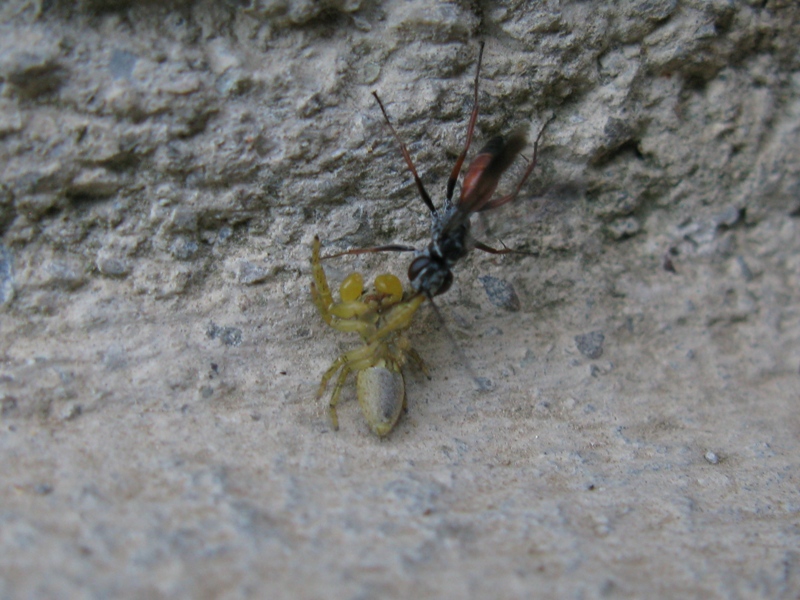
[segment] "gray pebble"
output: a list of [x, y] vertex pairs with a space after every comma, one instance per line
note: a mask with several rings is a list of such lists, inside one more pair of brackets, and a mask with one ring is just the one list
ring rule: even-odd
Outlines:
[[181, 236], [178, 236], [169, 248], [171, 254], [178, 260], [189, 260], [195, 255], [199, 248], [198, 244], [194, 241]]
[[100, 273], [108, 277], [116, 277], [121, 278], [127, 276], [130, 271], [129, 265], [124, 261], [120, 259], [111, 257], [102, 256], [97, 258], [96, 265]]
[[478, 278], [483, 285], [490, 302], [497, 307], [503, 308], [512, 312], [516, 312], [520, 310], [520, 301], [512, 284], [506, 281], [487, 275]]
[[115, 49], [112, 53], [109, 63], [109, 69], [114, 79], [129, 79], [133, 71], [138, 60], [137, 55], [125, 50]]
[[246, 260], [240, 260], [237, 266], [236, 276], [239, 283], [246, 285], [251, 285], [263, 282], [271, 275], [272, 270], [261, 265], [258, 265]]
[[220, 339], [225, 345], [237, 347], [242, 343], [242, 332], [240, 329], [232, 327], [220, 327], [211, 322], [206, 331], [207, 338], [216, 339]]
[[479, 391], [490, 391], [494, 389], [494, 384], [492, 380], [488, 378], [484, 377], [477, 377], [475, 380], [478, 387]]
[[601, 331], [593, 331], [593, 332], [578, 335], [574, 338], [578, 349], [585, 357], [592, 359], [597, 359], [601, 357], [603, 353], [604, 335]]
[[641, 226], [638, 220], [632, 216], [615, 220], [607, 226], [607, 230], [610, 236], [615, 240], [622, 240], [634, 236], [641, 230]]
[[0, 307], [10, 303], [13, 298], [14, 294], [13, 263], [13, 258], [10, 251], [0, 243]]

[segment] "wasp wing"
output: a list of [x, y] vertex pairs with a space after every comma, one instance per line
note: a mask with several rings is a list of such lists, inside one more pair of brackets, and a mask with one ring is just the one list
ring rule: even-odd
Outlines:
[[490, 203], [502, 175], [511, 165], [516, 157], [527, 144], [527, 139], [524, 133], [514, 132], [505, 140], [501, 135], [490, 139], [470, 164], [465, 175], [461, 190], [460, 198], [455, 211], [445, 224], [444, 231], [453, 231], [468, 221], [472, 213], [482, 210]]

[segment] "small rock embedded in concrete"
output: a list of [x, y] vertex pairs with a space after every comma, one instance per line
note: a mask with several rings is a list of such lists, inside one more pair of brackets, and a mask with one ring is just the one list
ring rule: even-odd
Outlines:
[[216, 80], [215, 85], [216, 90], [223, 96], [238, 96], [250, 90], [254, 86], [254, 81], [251, 75], [247, 72], [238, 68], [231, 68], [224, 73]]
[[35, 485], [33, 489], [35, 494], [43, 495], [47, 495], [53, 492], [54, 489], [52, 485], [48, 483], [40, 483]]
[[127, 365], [127, 358], [125, 348], [119, 344], [115, 343], [110, 345], [102, 355], [102, 360], [106, 369], [113, 371], [125, 368]]
[[704, 457], [707, 462], [711, 464], [718, 464], [719, 462], [719, 458], [717, 454], [711, 451], [709, 451], [705, 453]]
[[246, 260], [240, 260], [237, 266], [236, 276], [239, 283], [246, 285], [253, 285], [265, 281], [271, 274], [271, 270], [264, 266], [258, 265]]
[[83, 413], [83, 407], [80, 403], [73, 401], [69, 401], [59, 408], [56, 414], [57, 418], [62, 421], [73, 421], [80, 417]]
[[123, 278], [127, 276], [130, 272], [130, 266], [123, 260], [108, 256], [98, 256], [96, 263], [97, 268], [101, 274], [108, 277]]
[[123, 181], [114, 173], [104, 168], [85, 169], [77, 174], [67, 186], [66, 191], [69, 196], [78, 197], [82, 196], [87, 197], [98, 197], [98, 198], [110, 196], [117, 192], [123, 186]]
[[607, 230], [612, 239], [617, 240], [622, 240], [634, 236], [641, 230], [641, 226], [638, 220], [633, 217], [619, 218], [607, 225]]
[[196, 231], [198, 227], [197, 214], [193, 211], [187, 208], [179, 207], [173, 210], [169, 219], [169, 225], [172, 231], [178, 232], [179, 231], [192, 233]]
[[494, 389], [494, 384], [492, 380], [488, 378], [484, 377], [477, 377], [475, 380], [479, 391], [490, 391]]
[[34, 52], [23, 50], [4, 58], [0, 75], [9, 82], [13, 84], [22, 95], [33, 98], [40, 95], [54, 92], [63, 85], [66, 75], [66, 71], [51, 50], [46, 48], [44, 52]]
[[12, 396], [3, 396], [0, 400], [0, 417], [6, 418], [14, 414], [18, 409], [18, 401], [16, 397]]
[[750, 282], [753, 278], [753, 274], [743, 256], [737, 256], [736, 261], [741, 275], [744, 280]]
[[670, 253], [664, 253], [662, 260], [662, 268], [666, 271], [672, 273], [677, 273], [675, 266]]
[[109, 70], [114, 79], [130, 79], [138, 59], [137, 55], [126, 50], [114, 49], [109, 62]]
[[743, 210], [731, 205], [730, 205], [723, 210], [715, 215], [712, 220], [716, 228], [720, 228], [731, 227], [739, 222], [744, 216]]
[[178, 236], [168, 250], [176, 259], [185, 261], [190, 259], [195, 255], [199, 248], [198, 244], [193, 240], [188, 239], [182, 236]]
[[601, 357], [603, 353], [604, 335], [601, 331], [594, 331], [587, 334], [582, 334], [575, 336], [576, 345], [581, 354], [591, 359], [597, 359]]
[[211, 339], [219, 339], [226, 345], [236, 347], [240, 345], [242, 341], [242, 332], [240, 329], [232, 327], [220, 327], [211, 322], [207, 328], [206, 335]]
[[232, 236], [233, 232], [232, 227], [224, 226], [219, 229], [216, 238], [217, 243], [222, 243], [228, 240]]
[[520, 310], [520, 302], [518, 297], [512, 284], [506, 281], [487, 275], [478, 278], [483, 285], [490, 302], [497, 307], [503, 308], [512, 312], [516, 312]]
[[53, 289], [59, 289], [74, 290], [80, 287], [86, 283], [86, 278], [79, 265], [69, 262], [53, 261], [44, 265], [43, 270], [43, 286]]
[[4, 246], [0, 243], [0, 306], [10, 303], [14, 295], [13, 265], [11, 252]]

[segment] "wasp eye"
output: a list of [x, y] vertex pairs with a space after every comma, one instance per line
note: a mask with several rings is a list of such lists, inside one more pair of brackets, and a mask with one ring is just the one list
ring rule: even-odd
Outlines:
[[411, 282], [414, 282], [421, 274], [424, 271], [428, 268], [431, 262], [430, 258], [426, 256], [419, 256], [413, 260], [409, 267], [408, 272], [408, 277]]
[[450, 289], [454, 279], [452, 272], [448, 271], [442, 283], [434, 295], [437, 296], [446, 292]]

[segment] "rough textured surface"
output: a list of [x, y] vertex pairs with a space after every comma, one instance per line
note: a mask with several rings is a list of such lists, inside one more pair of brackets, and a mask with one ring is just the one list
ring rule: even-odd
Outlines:
[[[523, 597], [535, 590], [550, 597], [613, 597], [796, 598], [800, 592], [800, 75], [800, 9], [795, 1], [654, 0], [612, 3], [254, 0], [250, 2], [10, 1], [0, 4], [0, 395], [2, 406], [0, 485], [0, 597], [263, 597], [264, 589], [283, 590], [287, 597]], [[308, 297], [310, 241], [316, 232], [333, 250], [394, 242], [424, 244], [428, 218], [369, 92], [377, 88], [437, 202], [464, 138], [478, 38], [487, 40], [476, 146], [492, 135], [553, 120], [542, 141], [540, 166], [519, 201], [483, 218], [482, 237], [537, 255], [470, 256], [457, 268], [454, 288], [441, 298], [441, 311], [481, 381], [477, 390], [433, 313], [422, 310], [409, 336], [434, 373], [432, 382], [411, 370], [406, 377], [410, 410], [384, 442], [370, 435], [354, 400], [340, 405], [341, 431], [330, 432], [325, 405], [312, 401], [320, 374], [352, 339], [323, 325]], [[333, 283], [352, 271], [404, 273], [407, 255], [329, 260]], [[515, 292], [515, 311], [504, 305], [489, 290]]]

